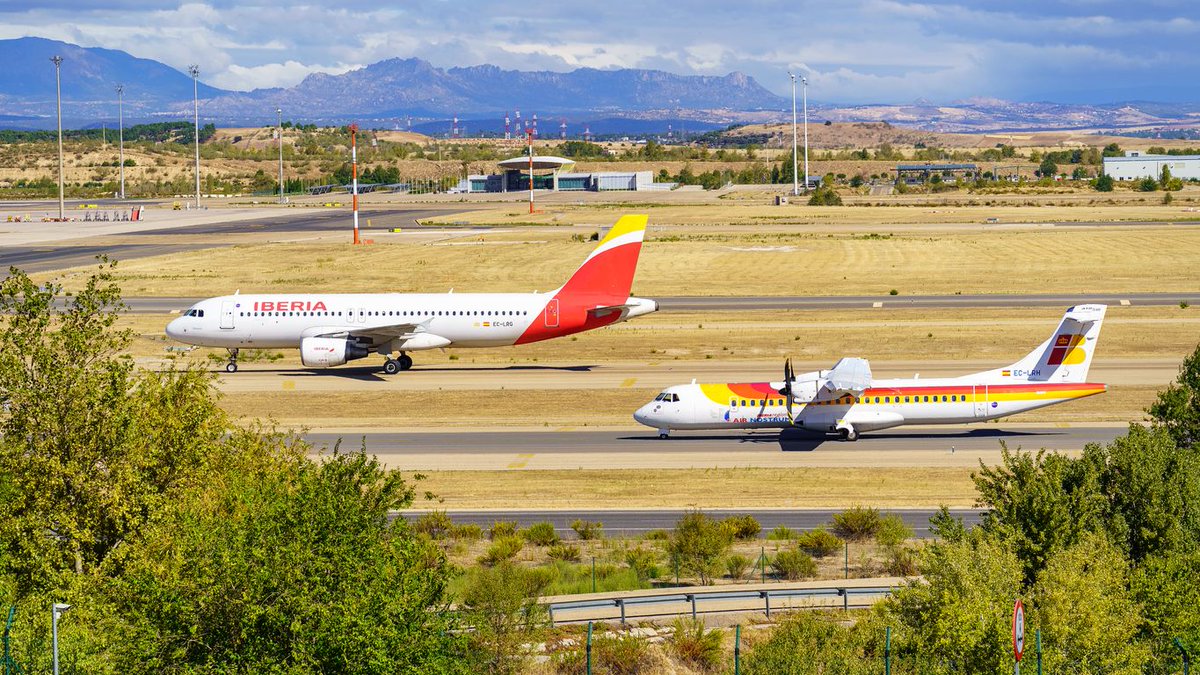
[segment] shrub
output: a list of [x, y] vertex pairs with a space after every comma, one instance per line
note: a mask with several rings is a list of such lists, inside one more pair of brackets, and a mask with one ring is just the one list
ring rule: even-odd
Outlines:
[[505, 535], [493, 539], [492, 543], [488, 548], [484, 555], [479, 558], [480, 563], [487, 566], [493, 566], [504, 561], [510, 560], [516, 556], [522, 549], [524, 544], [520, 537], [513, 535]]
[[593, 651], [596, 663], [608, 672], [614, 675], [636, 675], [649, 666], [649, 652], [647, 644], [640, 638], [627, 635], [602, 635], [593, 641]]
[[1159, 190], [1159, 184], [1157, 180], [1153, 178], [1148, 177], [1134, 182], [1134, 188], [1135, 190], [1143, 192], [1153, 192]]
[[658, 555], [654, 550], [650, 549], [635, 548], [627, 551], [625, 558], [627, 564], [637, 575], [639, 579], [644, 580], [659, 578], [660, 572], [658, 565]]
[[518, 529], [516, 523], [511, 521], [495, 521], [489, 529], [488, 533], [489, 539], [494, 540], [503, 537], [513, 536], [517, 534]]
[[697, 576], [702, 585], [709, 585], [712, 581], [713, 576], [719, 572], [721, 560], [732, 543], [732, 537], [720, 523], [700, 511], [690, 511], [680, 519], [668, 544], [668, 549], [673, 559], [684, 572]]
[[751, 564], [751, 560], [745, 556], [738, 554], [731, 554], [725, 560], [726, 571], [732, 580], [741, 580], [745, 575]]
[[913, 549], [901, 546], [892, 546], [887, 551], [884, 563], [885, 572], [893, 576], [915, 576], [919, 571], [917, 552]]
[[533, 524], [522, 533], [525, 539], [534, 544], [540, 546], [549, 546], [559, 542], [559, 538], [552, 523], [548, 521], [542, 521]]
[[820, 527], [799, 536], [796, 541], [798, 548], [816, 558], [824, 558], [834, 554], [843, 548], [844, 542], [831, 532]]
[[840, 196], [833, 188], [826, 186], [822, 186], [813, 192], [808, 202], [808, 205], [821, 206], [827, 206], [842, 205], [842, 200]]
[[727, 517], [721, 523], [729, 529], [734, 539], [741, 541], [750, 540], [756, 538], [761, 531], [761, 526], [757, 519], [750, 515], [744, 515]]
[[673, 623], [673, 633], [668, 642], [668, 648], [675, 657], [686, 664], [701, 671], [710, 672], [718, 670], [724, 660], [721, 632], [714, 630], [706, 630], [703, 622], [694, 619], [679, 617]]
[[643, 537], [648, 541], [667, 541], [670, 537], [670, 533], [664, 529], [657, 529], [647, 532]]
[[1107, 192], [1113, 192], [1115, 180], [1109, 175], [1105, 174], [1101, 174], [1092, 182], [1092, 186], [1096, 191]]
[[894, 296], [898, 295], [899, 291], [898, 290], [893, 288], [894, 289], [890, 289], [889, 294], [889, 295]]
[[778, 553], [771, 562], [772, 567], [778, 575], [788, 580], [797, 580], [805, 578], [815, 577], [817, 573], [817, 565], [811, 556], [799, 550], [785, 550]]
[[795, 539], [797, 535], [796, 531], [784, 525], [779, 525], [770, 531], [766, 538], [772, 541], [787, 541]]
[[414, 531], [424, 534], [432, 539], [437, 540], [443, 539], [450, 535], [454, 528], [454, 524], [447, 514], [443, 511], [431, 511], [418, 517], [412, 526]]
[[450, 534], [451, 538], [462, 540], [475, 541], [480, 540], [483, 536], [483, 532], [480, 525], [473, 523], [468, 523], [454, 526]]
[[833, 516], [834, 531], [843, 538], [852, 541], [861, 541], [875, 536], [879, 530], [881, 519], [878, 509], [870, 507], [854, 507]]
[[875, 535], [876, 542], [881, 545], [889, 547], [895, 547], [914, 536], [913, 529], [906, 525], [900, 515], [890, 514], [881, 518]]
[[593, 540], [602, 538], [602, 533], [603, 523], [599, 521], [586, 521], [581, 519], [577, 519], [572, 523], [571, 528], [581, 540]]
[[581, 558], [581, 552], [578, 546], [565, 543], [555, 543], [548, 548], [547, 554], [550, 559], [568, 562], [579, 562]]

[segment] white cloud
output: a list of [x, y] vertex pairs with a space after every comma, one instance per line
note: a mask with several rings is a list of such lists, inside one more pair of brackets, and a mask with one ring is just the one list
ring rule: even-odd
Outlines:
[[318, 72], [330, 74], [340, 74], [362, 66], [342, 64], [335, 66], [320, 66], [308, 65], [292, 60], [281, 63], [273, 63], [250, 67], [232, 64], [225, 70], [206, 79], [207, 83], [220, 88], [238, 91], [246, 91], [258, 88], [289, 87], [297, 84], [310, 74]]

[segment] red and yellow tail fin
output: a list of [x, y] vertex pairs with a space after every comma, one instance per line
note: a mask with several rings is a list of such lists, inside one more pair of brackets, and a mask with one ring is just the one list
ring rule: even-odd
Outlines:
[[628, 215], [621, 217], [572, 276], [556, 294], [560, 299], [581, 301], [598, 306], [623, 304], [629, 297], [648, 219], [647, 215]]

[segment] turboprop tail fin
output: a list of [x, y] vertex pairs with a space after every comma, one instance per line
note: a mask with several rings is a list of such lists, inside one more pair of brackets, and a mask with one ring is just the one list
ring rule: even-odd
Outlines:
[[578, 300], [597, 307], [624, 305], [629, 298], [648, 219], [647, 215], [625, 215], [618, 220], [589, 256], [557, 293], [557, 297]]
[[1010, 366], [988, 373], [1000, 381], [1007, 382], [1019, 381], [1065, 383], [1081, 383], [1086, 381], [1107, 307], [1106, 305], [1091, 304], [1072, 307], [1067, 310], [1060, 324], [1051, 337], [1023, 358]]

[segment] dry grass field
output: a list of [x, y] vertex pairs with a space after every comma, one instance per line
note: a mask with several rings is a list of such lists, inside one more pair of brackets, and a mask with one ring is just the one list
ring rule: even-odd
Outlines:
[[[1167, 224], [1150, 226], [932, 227], [918, 228], [888, 225], [825, 231], [820, 225], [721, 226], [722, 216], [685, 206], [651, 210], [652, 227], [642, 253], [634, 291], [642, 296], [703, 295], [886, 295], [895, 289], [898, 301], [909, 295], [998, 293], [1155, 292], [1200, 288], [1196, 251], [1200, 250], [1200, 226]], [[121, 264], [117, 273], [126, 295], [211, 296], [233, 292], [312, 292], [499, 291], [549, 290], [564, 282], [595, 244], [571, 239], [611, 225], [617, 213], [614, 209], [577, 209], [570, 221], [588, 224], [585, 228], [530, 229], [465, 236], [438, 242], [407, 243], [403, 236], [377, 235], [374, 246], [360, 247], [325, 241], [244, 245], [129, 261]], [[480, 221], [515, 220], [526, 216], [472, 213], [461, 218]], [[687, 227], [665, 227], [682, 219], [661, 212], [693, 213]], [[59, 275], [68, 286], [81, 283], [86, 270]]]

